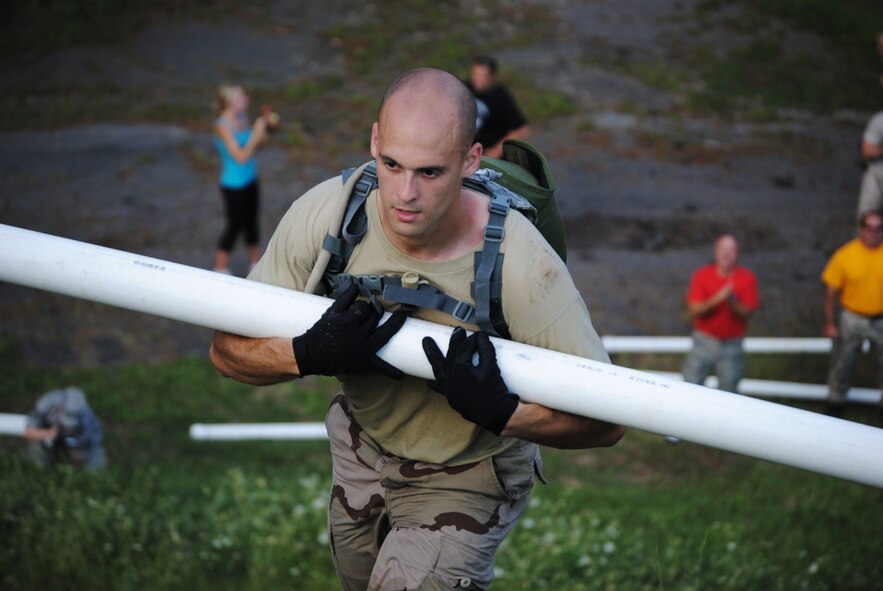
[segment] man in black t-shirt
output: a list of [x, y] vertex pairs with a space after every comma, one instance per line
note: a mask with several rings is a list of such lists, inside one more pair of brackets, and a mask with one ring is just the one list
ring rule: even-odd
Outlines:
[[498, 158], [502, 157], [502, 144], [505, 139], [525, 139], [530, 130], [527, 120], [507, 88], [497, 80], [497, 64], [494, 58], [487, 56], [479, 56], [474, 59], [471, 67], [469, 80], [465, 82], [475, 96], [478, 109], [477, 128], [475, 140], [484, 146], [484, 155]]

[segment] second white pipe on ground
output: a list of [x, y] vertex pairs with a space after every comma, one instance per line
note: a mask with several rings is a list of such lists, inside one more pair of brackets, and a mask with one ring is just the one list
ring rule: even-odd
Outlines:
[[191, 439], [202, 441], [235, 441], [260, 439], [265, 440], [289, 440], [302, 441], [328, 439], [324, 423], [245, 423], [211, 424], [198, 423], [191, 425], [189, 432]]
[[4, 435], [23, 436], [26, 428], [26, 424], [27, 416], [19, 414], [0, 413], [0, 434]]

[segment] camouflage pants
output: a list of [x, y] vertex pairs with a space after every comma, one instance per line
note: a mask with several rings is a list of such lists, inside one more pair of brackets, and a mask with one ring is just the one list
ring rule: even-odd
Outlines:
[[836, 404], [844, 404], [849, 388], [850, 378], [854, 368], [859, 359], [864, 340], [869, 339], [874, 346], [873, 350], [877, 353], [878, 371], [878, 384], [883, 388], [883, 316], [873, 319], [856, 314], [843, 308], [840, 313], [839, 326], [839, 335], [833, 344], [831, 359], [828, 377], [829, 395], [829, 402]]
[[713, 369], [718, 379], [718, 388], [725, 391], [738, 392], [738, 384], [744, 374], [744, 357], [743, 342], [741, 338], [722, 340], [717, 339], [698, 331], [692, 331], [693, 347], [686, 357], [682, 370], [685, 381], [696, 384], [703, 384]]
[[333, 460], [333, 482], [329, 512], [329, 535], [333, 560], [342, 589], [348, 591], [486, 589], [492, 581], [494, 556], [504, 538], [512, 529], [528, 505], [535, 469], [539, 471], [539, 457], [537, 445], [519, 441], [503, 453], [476, 463], [453, 467], [412, 461], [387, 454], [363, 431], [350, 414], [342, 395], [331, 405], [326, 420]]

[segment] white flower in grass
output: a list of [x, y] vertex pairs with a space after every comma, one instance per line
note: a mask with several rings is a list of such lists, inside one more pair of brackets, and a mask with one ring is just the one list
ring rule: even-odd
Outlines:
[[212, 540], [211, 545], [216, 549], [221, 549], [225, 547], [231, 547], [232, 543], [231, 539], [227, 536], [222, 536]]
[[604, 543], [603, 547], [603, 551], [607, 554], [611, 554], [615, 551], [616, 547], [614, 542], [610, 541], [608, 541]]
[[819, 565], [818, 563], [814, 561], [814, 562], [810, 564], [807, 570], [808, 574], [815, 574], [817, 573], [819, 569]]
[[728, 552], [732, 552], [736, 549], [737, 545], [735, 541], [732, 541], [728, 542], [726, 547]]
[[318, 485], [318, 478], [314, 476], [306, 476], [308, 477], [303, 477], [299, 479], [299, 487], [306, 489], [315, 489]]
[[318, 544], [326, 546], [329, 544], [329, 539], [328, 535], [326, 531], [323, 531], [318, 534], [316, 539]]
[[506, 572], [504, 568], [498, 566], [494, 566], [493, 570], [494, 572], [494, 577], [498, 579], [503, 578], [505, 577], [507, 573]]
[[584, 567], [591, 565], [592, 564], [592, 560], [590, 556], [586, 555], [582, 555], [578, 560], [577, 566]]
[[536, 523], [534, 519], [530, 518], [526, 518], [522, 520], [522, 527], [527, 529], [531, 529], [535, 527]]

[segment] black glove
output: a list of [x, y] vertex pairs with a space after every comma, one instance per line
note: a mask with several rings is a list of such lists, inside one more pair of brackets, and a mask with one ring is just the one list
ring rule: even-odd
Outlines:
[[[510, 393], [501, 375], [496, 359], [494, 346], [485, 332], [477, 332], [467, 337], [465, 331], [459, 327], [454, 330], [450, 340], [446, 358], [433, 339], [426, 336], [421, 343], [432, 368], [435, 380], [428, 383], [430, 388], [446, 396], [451, 407], [458, 411], [465, 419], [499, 435], [518, 406], [519, 398], [516, 394]], [[473, 356], [478, 351], [478, 365], [473, 364]]]
[[367, 302], [357, 299], [359, 291], [355, 284], [344, 291], [332, 305], [306, 333], [293, 339], [292, 343], [295, 357], [301, 376], [316, 374], [333, 376], [345, 373], [367, 371], [378, 371], [394, 379], [403, 379], [403, 372], [380, 358], [376, 354], [404, 324], [407, 314], [401, 310], [394, 313], [385, 323], [378, 327], [377, 324], [381, 317], [381, 312]]

